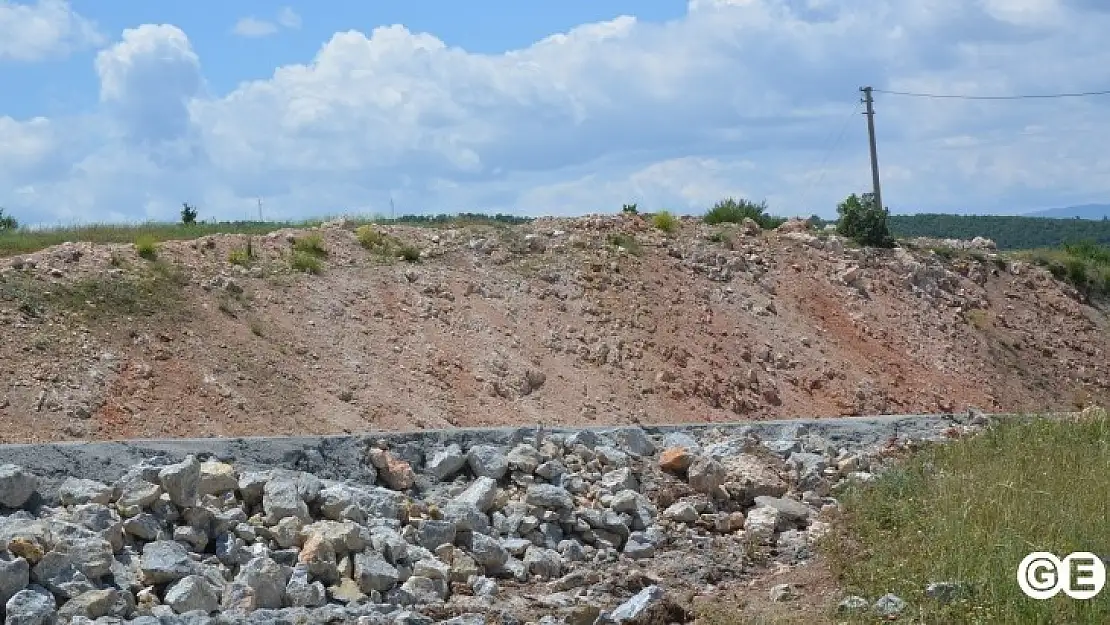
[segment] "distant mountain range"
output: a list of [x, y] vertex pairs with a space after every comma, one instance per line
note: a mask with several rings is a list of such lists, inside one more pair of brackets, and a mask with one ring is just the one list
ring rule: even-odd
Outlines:
[[1100, 220], [1106, 218], [1110, 218], [1110, 204], [1088, 204], [1048, 209], [1025, 213], [1021, 216], [1035, 217], [1054, 218], [1072, 219], [1077, 218], [1083, 219]]

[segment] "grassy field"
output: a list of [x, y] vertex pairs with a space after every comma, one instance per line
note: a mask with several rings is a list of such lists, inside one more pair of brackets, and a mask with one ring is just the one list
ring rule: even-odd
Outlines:
[[1110, 245], [1100, 245], [1087, 241], [1066, 245], [1058, 249], [1039, 249], [1017, 252], [1015, 255], [1047, 268], [1057, 279], [1065, 280], [1074, 286], [1089, 299], [1100, 300], [1110, 299]]
[[[1022, 558], [1032, 551], [1047, 551], [1061, 558], [1075, 550], [1110, 556], [1110, 535], [1107, 518], [1110, 508], [1110, 421], [1103, 411], [1075, 422], [1035, 419], [1001, 424], [980, 437], [929, 447], [870, 485], [852, 489], [842, 497], [845, 513], [822, 547], [846, 592], [872, 601], [890, 591], [910, 604], [900, 622], [941, 623], [1110, 623], [1110, 588], [1090, 600], [1074, 600], [1062, 594], [1048, 601], [1025, 598], [1017, 583], [1017, 568]], [[924, 590], [929, 583], [959, 581], [964, 589], [958, 599], [946, 603], [927, 597]], [[873, 616], [853, 622], [877, 622]]]
[[[309, 220], [278, 222], [252, 221], [185, 224], [153, 222], [137, 224], [93, 224], [80, 226], [31, 229], [0, 230], [0, 257], [29, 253], [67, 242], [115, 243], [132, 244], [142, 240], [157, 242], [172, 240], [188, 240], [212, 234], [240, 234], [261, 235], [287, 228], [308, 228], [317, 226], [333, 218], [327, 217]], [[528, 218], [505, 215], [485, 215], [469, 213], [451, 215], [407, 215], [393, 219], [376, 216], [361, 216], [347, 217], [348, 228], [371, 223], [386, 225], [403, 225], [437, 227], [461, 227], [471, 225], [504, 225], [526, 222]]]

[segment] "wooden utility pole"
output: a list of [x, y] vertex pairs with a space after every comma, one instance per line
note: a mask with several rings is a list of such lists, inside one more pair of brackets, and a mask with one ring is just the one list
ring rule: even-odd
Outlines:
[[867, 118], [869, 136], [870, 152], [870, 159], [872, 172], [873, 186], [873, 193], [876, 206], [880, 210], [883, 208], [878, 167], [876, 141], [874, 123], [874, 115], [872, 91], [872, 87], [866, 86], [859, 89], [864, 95], [862, 101], [866, 106], [865, 114]]

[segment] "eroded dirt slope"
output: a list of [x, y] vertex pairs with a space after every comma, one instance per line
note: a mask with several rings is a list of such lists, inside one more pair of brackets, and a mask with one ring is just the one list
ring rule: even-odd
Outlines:
[[[1072, 409], [1088, 400], [1105, 404], [1109, 382], [1107, 317], [1040, 268], [985, 252], [944, 259], [919, 249], [861, 250], [792, 221], [775, 233], [687, 221], [670, 237], [635, 215], [539, 220], [519, 227], [377, 228], [423, 252], [419, 263], [393, 259], [359, 245], [353, 226], [333, 222], [313, 231], [283, 231], [250, 240], [255, 258], [246, 266], [231, 264], [228, 255], [247, 246], [246, 236], [226, 235], [160, 245], [155, 261], [139, 257], [131, 245], [69, 244], [0, 262], [0, 441], [321, 433], [504, 424], [574, 424], [732, 421], [773, 417], [960, 411], [972, 406], [989, 411]], [[293, 240], [316, 234], [327, 252], [320, 275], [290, 268]]]

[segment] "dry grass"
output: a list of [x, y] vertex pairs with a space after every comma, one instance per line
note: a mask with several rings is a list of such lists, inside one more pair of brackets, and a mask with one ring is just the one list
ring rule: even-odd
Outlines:
[[[30, 253], [67, 242], [116, 243], [131, 243], [144, 236], [159, 242], [174, 240], [191, 240], [214, 234], [230, 234], [263, 235], [286, 228], [301, 229], [315, 227], [334, 218], [329, 216], [299, 221], [248, 221], [190, 224], [155, 222], [116, 224], [107, 223], [37, 228], [0, 229], [0, 258], [21, 254]], [[421, 226], [439, 228], [522, 223], [529, 218], [500, 215], [465, 214], [428, 216], [405, 215], [392, 219], [376, 215], [345, 217], [350, 226], [373, 223]]]

